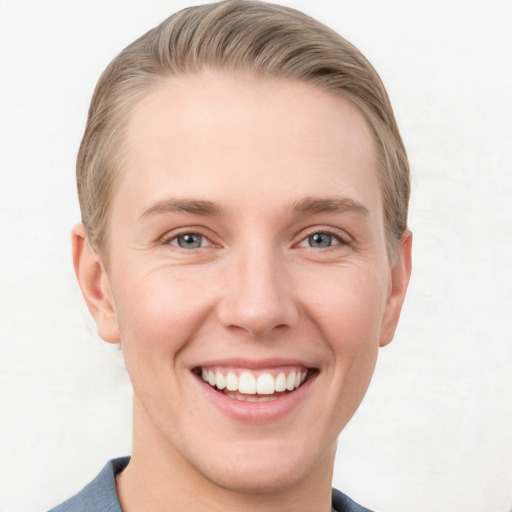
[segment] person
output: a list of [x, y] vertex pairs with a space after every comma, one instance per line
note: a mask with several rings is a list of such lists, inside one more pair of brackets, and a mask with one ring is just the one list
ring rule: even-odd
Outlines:
[[406, 153], [382, 81], [357, 48], [320, 23], [293, 9], [260, 2], [230, 0], [186, 9], [176, 13], [123, 50], [104, 71], [94, 93], [77, 162], [77, 180], [82, 222], [73, 229], [73, 261], [79, 284], [100, 336], [107, 342], [120, 344], [133, 388], [133, 447], [131, 456], [110, 461], [95, 480], [52, 512], [221, 510], [316, 511], [368, 511], [331, 486], [337, 438], [363, 399], [375, 366], [378, 349], [392, 341], [410, 277], [412, 236], [407, 227], [409, 173]]

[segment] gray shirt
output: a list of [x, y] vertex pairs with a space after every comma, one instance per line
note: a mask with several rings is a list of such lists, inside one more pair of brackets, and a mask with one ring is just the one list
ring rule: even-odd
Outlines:
[[[110, 460], [95, 479], [86, 486], [77, 494], [58, 506], [48, 512], [122, 512], [116, 489], [115, 480], [115, 475], [123, 470], [127, 465], [130, 459], [129, 456]], [[332, 494], [332, 499], [333, 509], [337, 512], [371, 512], [370, 510], [359, 505], [338, 490], [333, 489]]]

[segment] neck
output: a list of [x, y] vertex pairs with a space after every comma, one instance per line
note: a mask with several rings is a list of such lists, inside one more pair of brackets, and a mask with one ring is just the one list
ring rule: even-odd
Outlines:
[[164, 512], [192, 510], [196, 512], [259, 512], [263, 511], [268, 512], [331, 512], [331, 487], [335, 450], [335, 445], [326, 453], [312, 470], [304, 476], [273, 488], [241, 489], [222, 487], [199, 471], [188, 461], [154, 428], [148, 428], [147, 422], [140, 420], [142, 415], [136, 414], [134, 420], [134, 432], [132, 457], [128, 466], [117, 478], [117, 490], [123, 512]]

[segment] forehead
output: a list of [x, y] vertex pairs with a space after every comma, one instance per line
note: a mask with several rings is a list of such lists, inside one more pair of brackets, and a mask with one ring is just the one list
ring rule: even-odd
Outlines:
[[257, 198], [293, 203], [302, 197], [340, 194], [381, 210], [381, 199], [377, 179], [374, 139], [361, 113], [346, 99], [301, 82], [281, 79], [266, 79], [216, 72], [205, 72], [195, 75], [170, 78], [151, 91], [136, 106], [127, 121], [124, 143], [126, 159], [114, 201], [126, 203], [134, 195], [156, 201], [170, 194], [224, 202], [231, 206], [237, 198], [242, 206]]

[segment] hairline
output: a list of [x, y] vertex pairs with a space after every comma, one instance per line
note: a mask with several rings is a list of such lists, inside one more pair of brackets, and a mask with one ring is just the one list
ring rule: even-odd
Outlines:
[[116, 124], [116, 136], [110, 152], [106, 160], [110, 168], [110, 188], [101, 227], [98, 231], [102, 234], [99, 244], [91, 243], [92, 247], [104, 265], [107, 270], [110, 264], [109, 251], [109, 232], [111, 213], [111, 206], [119, 184], [126, 161], [128, 149], [126, 143], [126, 133], [132, 114], [146, 98], [175, 79], [186, 79], [190, 77], [199, 77], [210, 72], [259, 80], [272, 80], [284, 82], [295, 82], [308, 85], [314, 88], [345, 99], [353, 105], [362, 116], [371, 133], [375, 160], [375, 170], [381, 194], [383, 214], [383, 226], [388, 258], [391, 263], [395, 262], [399, 242], [390, 230], [385, 208], [384, 187], [385, 174], [382, 169], [386, 167], [384, 160], [384, 150], [375, 129], [366, 112], [347, 91], [324, 87], [314, 81], [290, 76], [281, 76], [274, 74], [267, 75], [256, 69], [238, 69], [233, 66], [206, 64], [191, 67], [185, 70], [167, 71], [161, 74], [155, 74], [148, 77], [138, 93], [132, 96], [125, 106], [124, 111], [119, 117]]

